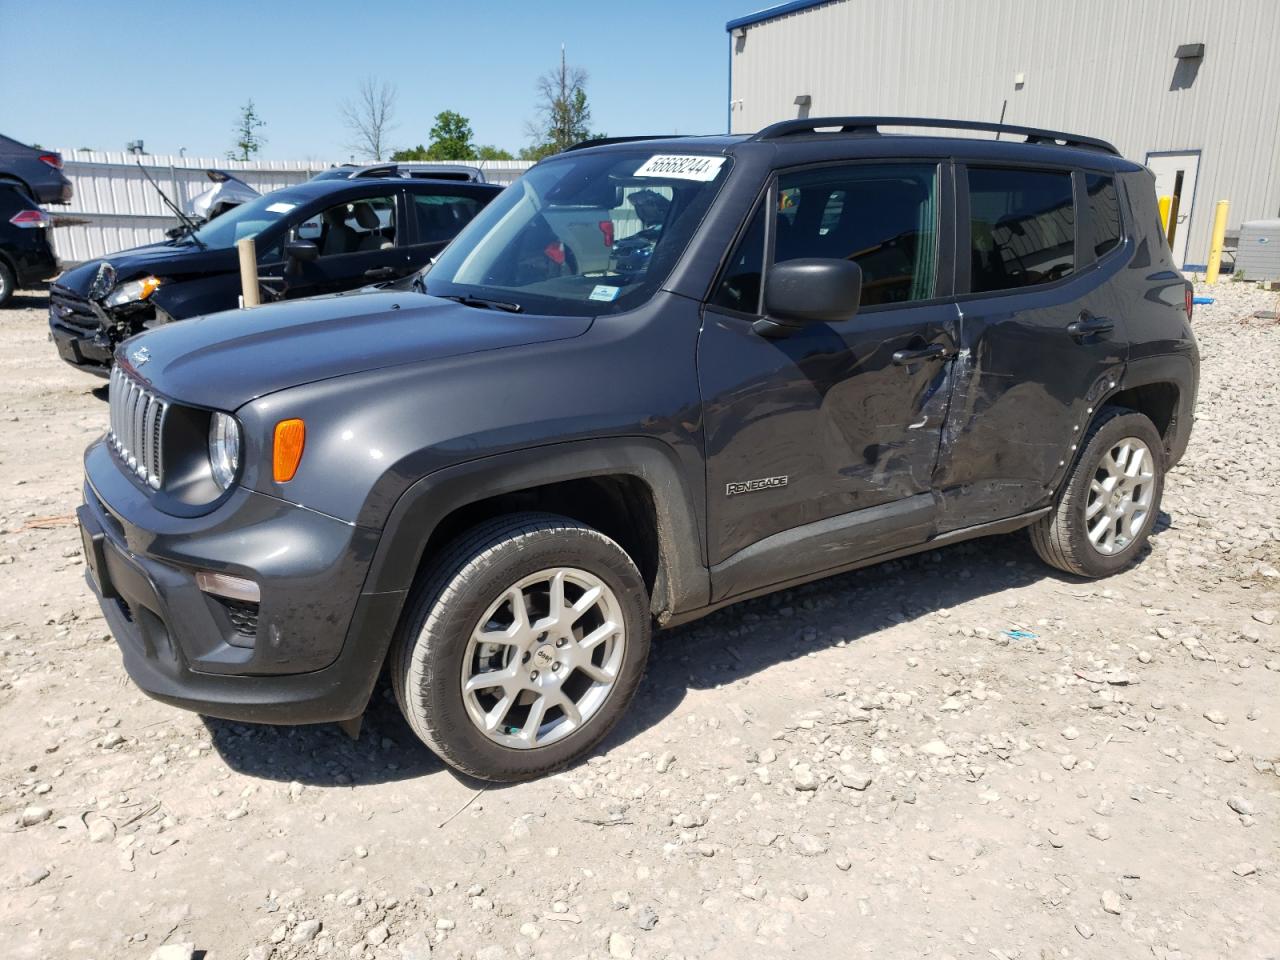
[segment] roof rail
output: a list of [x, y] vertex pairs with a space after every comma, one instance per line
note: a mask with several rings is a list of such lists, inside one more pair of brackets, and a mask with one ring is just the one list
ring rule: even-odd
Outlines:
[[580, 141], [566, 148], [561, 152], [566, 152], [593, 147], [614, 144], [661, 139], [667, 139], [679, 136], [675, 134], [658, 134], [654, 135], [625, 136], [617, 137], [604, 137]]
[[372, 166], [354, 171], [350, 176], [349, 179], [374, 178], [393, 177], [398, 176], [398, 165], [394, 163]]
[[1024, 137], [1026, 143], [1057, 145], [1098, 150], [1118, 156], [1119, 152], [1115, 146], [1101, 139], [1050, 130], [989, 122], [905, 117], [858, 116], [854, 117], [823, 117], [787, 120], [768, 125], [749, 138], [756, 141], [776, 140], [789, 136], [818, 133], [823, 128], [838, 127], [839, 133], [868, 136], [880, 135], [880, 126], [930, 128], [994, 132], [998, 136], [1006, 134]]

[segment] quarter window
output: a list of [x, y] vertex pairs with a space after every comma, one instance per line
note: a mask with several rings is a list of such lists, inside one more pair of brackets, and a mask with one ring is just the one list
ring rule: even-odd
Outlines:
[[791, 173], [780, 178], [774, 262], [810, 257], [844, 259], [856, 261], [863, 271], [862, 305], [871, 306], [920, 300], [932, 297], [935, 289], [938, 207], [936, 164], [897, 164], [864, 164]]
[[1075, 220], [1071, 175], [1065, 172], [972, 167], [968, 169], [971, 248], [971, 292], [1008, 290], [1052, 282], [1071, 274], [1075, 267]]
[[1120, 244], [1122, 234], [1119, 202], [1113, 178], [1104, 174], [1086, 173], [1086, 190], [1088, 197], [1089, 214], [1095, 255], [1100, 257]]
[[766, 206], [762, 205], [757, 211], [748, 229], [730, 260], [720, 284], [712, 300], [712, 304], [732, 310], [757, 314], [759, 306], [764, 255], [764, 233]]

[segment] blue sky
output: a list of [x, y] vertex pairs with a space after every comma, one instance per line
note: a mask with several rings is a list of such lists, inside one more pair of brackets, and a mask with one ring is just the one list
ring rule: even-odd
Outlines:
[[562, 41], [570, 63], [587, 69], [594, 128], [611, 134], [723, 132], [726, 120], [728, 49], [725, 21], [768, 5], [768, 0], [648, 0], [643, 4], [585, 0], [404, 2], [232, 0], [211, 3], [82, 0], [0, 0], [0, 133], [49, 147], [121, 150], [129, 140], [142, 138], [149, 152], [221, 157], [231, 146], [239, 106], [252, 96], [266, 124], [263, 158], [346, 160], [350, 136], [341, 123], [340, 105], [368, 74], [396, 84], [399, 94], [394, 146], [426, 142], [434, 114], [448, 108], [470, 117], [478, 142], [516, 150], [528, 142], [524, 127], [534, 112], [536, 76], [556, 65]]

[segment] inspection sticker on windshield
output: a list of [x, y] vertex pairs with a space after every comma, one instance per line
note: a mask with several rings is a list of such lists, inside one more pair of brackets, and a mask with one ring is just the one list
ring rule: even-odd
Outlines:
[[274, 202], [266, 207], [266, 212], [286, 214], [296, 207], [297, 204], [285, 202]]
[[649, 158], [633, 175], [639, 177], [672, 178], [699, 181], [709, 181], [714, 180], [724, 162], [724, 157], [681, 155], [656, 155]]
[[607, 285], [596, 285], [589, 296], [589, 300], [612, 302], [618, 297], [620, 291], [619, 287]]

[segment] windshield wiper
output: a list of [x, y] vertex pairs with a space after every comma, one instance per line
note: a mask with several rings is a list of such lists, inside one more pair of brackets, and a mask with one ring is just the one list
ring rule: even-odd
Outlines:
[[521, 313], [524, 309], [520, 304], [465, 295], [459, 296], [446, 296], [441, 298], [450, 300], [466, 306], [479, 308], [496, 309], [512, 313]]

